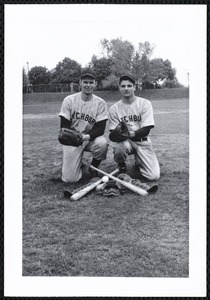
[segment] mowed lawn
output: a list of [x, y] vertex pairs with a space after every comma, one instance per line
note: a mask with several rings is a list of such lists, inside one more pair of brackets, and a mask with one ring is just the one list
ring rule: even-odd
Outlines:
[[[61, 105], [61, 94], [58, 101], [54, 101], [50, 104], [46, 94], [46, 101], [33, 101], [24, 102], [23, 113], [23, 250], [23, 276], [89, 276], [142, 277], [188, 277], [189, 273], [189, 147], [189, 98], [163, 99], [152, 99], [156, 126], [151, 132], [151, 137], [161, 168], [161, 177], [158, 182], [159, 188], [157, 193], [146, 197], [142, 197], [132, 192], [127, 191], [124, 195], [112, 198], [99, 197], [93, 192], [76, 202], [72, 202], [62, 196], [65, 189], [70, 191], [87, 184], [90, 178], [86, 167], [82, 180], [74, 184], [65, 184], [61, 180], [62, 147], [57, 140], [59, 125], [58, 113]], [[106, 160], [99, 167], [109, 173], [116, 168], [112, 155], [112, 149], [110, 146]], [[128, 161], [128, 174], [134, 178], [138, 178], [138, 174], [134, 168], [131, 156]], [[88, 165], [91, 159], [90, 154], [86, 153], [83, 161]], [[107, 102], [109, 107], [113, 102], [110, 98]], [[108, 137], [108, 128], [105, 135]]]

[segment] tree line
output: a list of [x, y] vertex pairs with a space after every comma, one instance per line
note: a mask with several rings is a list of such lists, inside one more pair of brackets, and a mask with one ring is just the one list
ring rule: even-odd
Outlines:
[[[182, 86], [178, 81], [176, 75], [176, 70], [168, 59], [156, 58], [150, 59], [153, 53], [154, 47], [150, 42], [139, 43], [136, 50], [132, 43], [121, 38], [117, 38], [109, 40], [105, 39], [100, 41], [102, 49], [102, 57], [93, 56], [87, 66], [95, 71], [98, 79], [98, 88], [116, 89], [118, 86], [118, 81], [120, 76], [125, 73], [130, 73], [135, 77], [137, 88], [144, 89], [181, 87]], [[49, 70], [45, 67], [41, 66], [36, 66], [31, 68], [28, 73], [23, 68], [23, 84], [25, 87], [29, 83], [33, 85], [48, 84], [63, 84], [78, 83], [82, 69], [81, 64], [76, 61], [66, 57], [61, 61], [59, 62], [53, 70]]]

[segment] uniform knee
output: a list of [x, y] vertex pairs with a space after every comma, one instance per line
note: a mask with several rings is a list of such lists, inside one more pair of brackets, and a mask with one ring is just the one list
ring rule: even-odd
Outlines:
[[82, 175], [82, 171], [76, 172], [65, 171], [63, 169], [62, 174], [62, 181], [66, 183], [73, 183], [77, 182], [81, 179]]
[[106, 153], [107, 153], [108, 149], [108, 142], [105, 137], [101, 136], [97, 138], [96, 138], [95, 142], [100, 150], [101, 152]]
[[147, 178], [152, 181], [154, 180], [158, 180], [160, 178], [160, 174], [159, 173], [155, 173], [150, 175], [147, 177]]
[[99, 137], [97, 137], [94, 141], [94, 143], [92, 147], [91, 146], [91, 151], [94, 157], [99, 160], [103, 160], [106, 159], [106, 155], [108, 150], [108, 142], [105, 137], [101, 136]]
[[106, 138], [102, 136], [101, 136], [99, 140], [99, 146], [102, 151], [107, 152], [108, 150], [108, 142]]
[[159, 166], [156, 166], [156, 168], [144, 168], [141, 166], [139, 166], [139, 170], [142, 175], [147, 179], [151, 181], [156, 180], [158, 180], [160, 177], [160, 171]]
[[160, 171], [158, 170], [151, 172], [145, 175], [144, 176], [149, 180], [153, 181], [154, 180], [158, 180], [160, 177]]

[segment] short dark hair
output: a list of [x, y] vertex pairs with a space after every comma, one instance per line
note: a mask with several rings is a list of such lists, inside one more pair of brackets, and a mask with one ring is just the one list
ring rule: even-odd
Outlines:
[[97, 80], [95, 72], [89, 68], [87, 68], [83, 70], [80, 77], [81, 79], [85, 77], [90, 77], [96, 80]]
[[121, 76], [119, 80], [119, 86], [121, 83], [121, 81], [125, 80], [129, 80], [130, 81], [134, 84], [135, 84], [135, 80], [133, 76], [129, 74], [125, 74]]

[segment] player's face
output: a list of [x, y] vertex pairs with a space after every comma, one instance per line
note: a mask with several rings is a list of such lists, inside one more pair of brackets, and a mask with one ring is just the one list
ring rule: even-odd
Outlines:
[[128, 98], [133, 96], [134, 95], [135, 87], [132, 82], [131, 82], [128, 80], [124, 80], [122, 81], [121, 81], [119, 89], [123, 97]]
[[90, 77], [85, 77], [81, 79], [80, 82], [81, 88], [83, 93], [88, 94], [94, 93], [93, 92], [93, 91], [96, 86], [96, 80]]

